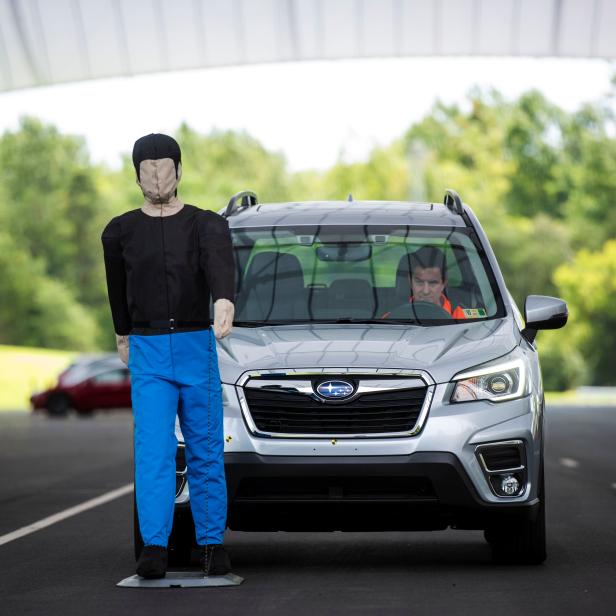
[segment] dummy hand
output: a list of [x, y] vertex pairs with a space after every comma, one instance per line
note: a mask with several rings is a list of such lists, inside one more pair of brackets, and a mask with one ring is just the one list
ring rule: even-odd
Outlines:
[[116, 334], [116, 342], [118, 353], [122, 362], [126, 365], [128, 364], [129, 350], [129, 336], [121, 336]]
[[234, 315], [234, 304], [228, 299], [220, 298], [214, 304], [214, 331], [216, 339], [221, 339], [231, 332]]

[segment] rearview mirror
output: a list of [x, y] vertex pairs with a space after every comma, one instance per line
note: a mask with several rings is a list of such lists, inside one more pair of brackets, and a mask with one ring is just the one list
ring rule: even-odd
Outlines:
[[320, 261], [333, 262], [347, 261], [348, 262], [355, 262], [367, 260], [371, 257], [372, 251], [371, 245], [331, 244], [327, 244], [316, 249], [316, 256]]
[[544, 329], [557, 329], [562, 327], [566, 324], [568, 317], [568, 311], [566, 302], [562, 299], [548, 296], [536, 295], [529, 295], [526, 299], [524, 307], [524, 313], [526, 326], [521, 333], [529, 342], [533, 342], [538, 331]]

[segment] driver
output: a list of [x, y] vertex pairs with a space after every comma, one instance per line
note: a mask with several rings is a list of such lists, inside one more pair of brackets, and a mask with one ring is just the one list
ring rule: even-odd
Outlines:
[[[422, 247], [410, 254], [410, 267], [409, 280], [411, 291], [409, 302], [425, 302], [435, 304], [448, 313], [454, 319], [466, 319], [466, 315], [460, 306], [452, 307], [451, 301], [447, 298], [444, 292], [447, 285], [446, 266], [446, 260], [444, 254], [439, 248], [427, 245]], [[391, 312], [387, 312], [382, 318], [387, 318]]]

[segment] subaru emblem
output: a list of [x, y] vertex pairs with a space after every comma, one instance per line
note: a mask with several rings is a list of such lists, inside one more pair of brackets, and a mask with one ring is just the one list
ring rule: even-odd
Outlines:
[[328, 399], [341, 399], [346, 398], [352, 395], [354, 391], [353, 385], [347, 382], [336, 380], [323, 381], [317, 386], [316, 393], [322, 397]]

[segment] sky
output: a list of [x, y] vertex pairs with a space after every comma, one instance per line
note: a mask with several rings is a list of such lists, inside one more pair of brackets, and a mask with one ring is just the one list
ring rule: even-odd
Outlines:
[[0, 132], [16, 129], [20, 116], [33, 115], [55, 125], [63, 132], [85, 136], [93, 161], [116, 167], [138, 137], [151, 132], [173, 133], [183, 121], [203, 134], [215, 129], [245, 130], [269, 149], [285, 154], [290, 170], [325, 169], [341, 159], [349, 162], [365, 159], [373, 147], [391, 142], [427, 113], [437, 99], [450, 103], [463, 103], [472, 87], [495, 88], [511, 100], [531, 88], [539, 89], [548, 99], [569, 111], [577, 109], [582, 103], [597, 101], [608, 92], [616, 67], [602, 60], [479, 58], [397, 58], [393, 59], [347, 60], [243, 66], [154, 74], [45, 87], [0, 94]]

